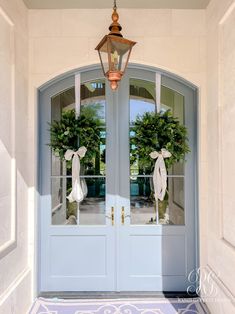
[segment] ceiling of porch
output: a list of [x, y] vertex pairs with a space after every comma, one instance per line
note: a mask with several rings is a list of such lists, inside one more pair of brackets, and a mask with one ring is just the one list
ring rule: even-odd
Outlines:
[[[205, 9], [210, 1], [211, 0], [118, 0], [116, 5], [120, 8], [143, 8], [150, 9], [152, 8], [159, 9]], [[104, 8], [111, 8], [113, 5], [113, 0], [52, 0], [24, 0], [27, 7], [31, 9], [58, 9], [81, 8], [89, 8], [93, 9]]]

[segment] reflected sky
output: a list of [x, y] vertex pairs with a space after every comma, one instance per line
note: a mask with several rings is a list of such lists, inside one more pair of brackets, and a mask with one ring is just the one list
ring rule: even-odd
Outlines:
[[156, 107], [154, 103], [138, 99], [130, 99], [130, 123], [131, 123], [135, 122], [137, 117], [139, 116], [143, 116], [144, 113], [149, 112], [155, 112], [155, 109]]

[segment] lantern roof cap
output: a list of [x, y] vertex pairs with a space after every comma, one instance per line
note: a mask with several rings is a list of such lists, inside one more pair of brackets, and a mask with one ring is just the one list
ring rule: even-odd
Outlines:
[[119, 42], [122, 44], [125, 44], [133, 47], [136, 43], [135, 41], [129, 40], [123, 37], [115, 36], [117, 35], [113, 35], [107, 34], [109, 35], [105, 35], [95, 49], [96, 50], [100, 50], [105, 43], [106, 42], [109, 40]]

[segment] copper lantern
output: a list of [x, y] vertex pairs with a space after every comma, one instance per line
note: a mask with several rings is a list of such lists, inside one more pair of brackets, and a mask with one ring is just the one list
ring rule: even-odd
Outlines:
[[113, 12], [112, 17], [112, 23], [109, 28], [110, 33], [103, 38], [95, 49], [98, 50], [99, 55], [102, 67], [104, 74], [108, 79], [110, 81], [110, 85], [112, 90], [116, 90], [118, 86], [118, 83], [121, 79], [124, 73], [127, 66], [132, 48], [136, 43], [136, 42], [124, 38], [120, 32], [122, 29], [121, 25], [118, 22], [119, 16], [117, 12], [116, 2], [114, 2]]

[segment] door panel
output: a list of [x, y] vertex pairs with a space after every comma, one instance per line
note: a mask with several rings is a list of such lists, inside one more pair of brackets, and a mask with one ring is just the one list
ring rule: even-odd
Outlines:
[[111, 291], [115, 290], [115, 258], [115, 246], [115, 234], [110, 217], [111, 205], [106, 193], [110, 190], [110, 180], [106, 180], [105, 161], [100, 159], [105, 149], [111, 149], [105, 146], [106, 129], [105, 122], [105, 91], [106, 87], [100, 71], [92, 72], [92, 81], [85, 75], [81, 75], [81, 87], [80, 91], [81, 99], [81, 106], [80, 111], [84, 114], [98, 115], [103, 122], [100, 129], [101, 134], [100, 153], [83, 169], [81, 180], [85, 180], [88, 190], [87, 197], [78, 207], [76, 203], [69, 203], [66, 198], [71, 188], [71, 167], [52, 154], [49, 146], [50, 140], [50, 134], [48, 130], [48, 122], [59, 120], [63, 111], [75, 108], [75, 83], [74, 76], [55, 84], [40, 92], [40, 145], [41, 165], [40, 169], [41, 179], [40, 189], [41, 245], [41, 268], [40, 291]]
[[[125, 209], [125, 223], [120, 225], [119, 256], [119, 286], [119, 290], [153, 291], [157, 290], [172, 291], [177, 287], [177, 291], [185, 291], [188, 285], [187, 278], [189, 272], [195, 268], [195, 167], [196, 163], [195, 159], [196, 151], [195, 132], [196, 128], [194, 98], [193, 90], [167, 77], [161, 76], [162, 82], [161, 89], [154, 89], [155, 77], [150, 77], [148, 72], [135, 70], [129, 70], [124, 79], [121, 86], [122, 94], [126, 93], [121, 104], [119, 103], [120, 116], [123, 118], [119, 120], [120, 128], [120, 163], [121, 169], [119, 199], [119, 210]], [[168, 173], [168, 192], [164, 200], [156, 202], [151, 198], [152, 182], [152, 174], [138, 165], [138, 161], [133, 165], [130, 155], [131, 149], [129, 144], [132, 128], [135, 104], [140, 115], [145, 111], [155, 111], [159, 108], [164, 111], [170, 109], [173, 115], [187, 126], [189, 134], [189, 143], [191, 151], [187, 156], [187, 163], [176, 163]], [[157, 104], [155, 99], [161, 99], [161, 103]], [[161, 90], [161, 98], [157, 94]], [[142, 89], [137, 89], [137, 84]]]
[[[128, 69], [115, 94], [110, 90], [109, 85], [103, 78], [101, 71], [94, 70], [81, 73], [80, 85], [75, 87], [75, 79], [74, 75], [50, 85], [40, 91], [39, 125], [40, 129], [39, 151], [40, 155], [40, 260], [40, 291], [185, 291], [187, 287], [187, 275], [196, 265], [195, 195], [196, 187], [196, 120], [195, 93], [193, 89], [169, 77], [151, 71], [136, 69]], [[175, 163], [168, 172], [168, 197], [156, 203], [152, 197], [153, 187], [151, 170], [142, 168], [132, 157], [132, 151], [137, 148], [131, 146], [131, 138], [133, 134], [133, 124], [137, 116], [147, 112], [154, 112], [158, 110], [170, 110], [188, 129], [190, 152], [187, 156], [187, 162]], [[48, 123], [61, 117], [62, 111], [77, 107], [80, 103], [80, 113], [97, 116], [102, 123], [100, 129], [101, 139], [99, 153], [86, 165], [81, 168], [81, 180], [86, 183], [88, 190], [87, 197], [79, 204], [67, 202], [66, 198], [71, 188], [71, 167], [52, 154], [48, 145], [50, 138]], [[111, 217], [112, 210], [114, 210], [114, 224], [112, 224]], [[156, 81], [161, 82], [161, 86], [156, 85]]]

